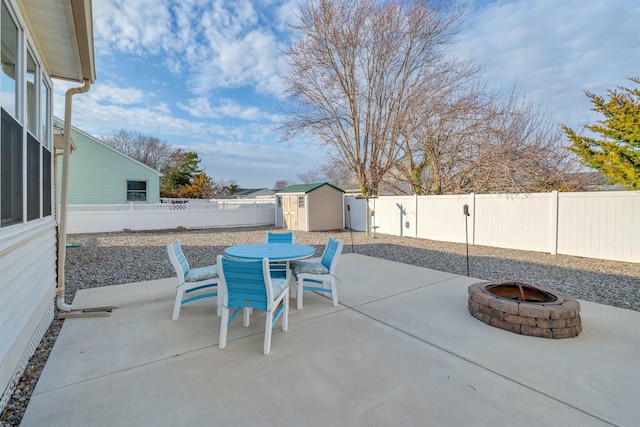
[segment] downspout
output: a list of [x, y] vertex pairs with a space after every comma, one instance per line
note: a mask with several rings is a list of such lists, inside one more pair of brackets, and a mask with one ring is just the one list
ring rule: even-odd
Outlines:
[[57, 288], [57, 307], [63, 311], [71, 311], [72, 306], [65, 303], [65, 270], [67, 231], [68, 181], [69, 171], [70, 145], [72, 102], [72, 96], [76, 94], [87, 92], [91, 86], [91, 82], [85, 79], [83, 87], [75, 87], [67, 90], [65, 98], [65, 111], [63, 133], [63, 160], [62, 171], [61, 194], [58, 233]]

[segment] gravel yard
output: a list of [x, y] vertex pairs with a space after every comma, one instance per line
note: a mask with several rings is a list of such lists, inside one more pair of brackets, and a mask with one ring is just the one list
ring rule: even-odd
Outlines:
[[[214, 263], [216, 255], [221, 254], [227, 246], [265, 241], [265, 234], [271, 227], [221, 229], [72, 235], [68, 237], [68, 245], [81, 245], [68, 248], [66, 266], [66, 301], [71, 303], [77, 290], [170, 277], [176, 275], [167, 256], [166, 245], [179, 237], [186, 256], [192, 267], [200, 267]], [[469, 246], [469, 275], [487, 281], [516, 281], [548, 287], [571, 295], [579, 299], [636, 311], [640, 311], [640, 263], [628, 263], [480, 246]], [[458, 274], [466, 275], [466, 246], [462, 244], [392, 236], [378, 234], [374, 239], [361, 232], [346, 231], [329, 232], [295, 232], [295, 242], [317, 247], [317, 255], [321, 254], [329, 236], [344, 240], [343, 253], [356, 253]], [[63, 322], [56, 318], [48, 330], [27, 367], [9, 403], [0, 417], [3, 426], [18, 426], [26, 407]]]

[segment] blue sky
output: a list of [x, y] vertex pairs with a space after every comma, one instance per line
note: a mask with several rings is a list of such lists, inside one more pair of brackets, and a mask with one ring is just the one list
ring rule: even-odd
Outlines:
[[[307, 172], [324, 159], [324, 149], [301, 140], [286, 144], [275, 129], [282, 118], [278, 105], [283, 99], [282, 88], [286, 59], [283, 54], [293, 35], [285, 22], [294, 22], [300, 0], [212, 0], [98, 0], [93, 2], [94, 28], [97, 80], [88, 93], [74, 96], [73, 125], [98, 137], [123, 128], [158, 137], [177, 147], [198, 152], [202, 168], [215, 180], [234, 180], [243, 188], [272, 187], [277, 180], [298, 181], [297, 175]], [[617, 85], [629, 85], [628, 77], [640, 76], [640, 0], [484, 0], [475, 2], [475, 8], [464, 20], [454, 53], [473, 58], [485, 66], [483, 77], [489, 84], [508, 92], [514, 87], [529, 99], [541, 103], [558, 122], [574, 127], [599, 119], [591, 110], [584, 89], [600, 94]], [[56, 80], [55, 115], [63, 117], [64, 91], [73, 85]]]

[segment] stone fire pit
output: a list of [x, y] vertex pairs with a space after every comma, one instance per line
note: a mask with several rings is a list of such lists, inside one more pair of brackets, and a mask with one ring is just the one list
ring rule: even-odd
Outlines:
[[576, 337], [581, 332], [580, 305], [578, 301], [566, 294], [554, 291], [516, 282], [482, 282], [469, 286], [468, 308], [471, 315], [489, 325], [520, 334], [538, 337], [551, 338], [565, 338]]

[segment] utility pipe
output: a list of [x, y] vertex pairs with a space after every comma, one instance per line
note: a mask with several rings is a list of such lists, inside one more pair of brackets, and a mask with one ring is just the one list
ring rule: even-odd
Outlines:
[[70, 144], [72, 103], [72, 96], [76, 94], [87, 92], [91, 86], [91, 82], [85, 79], [83, 87], [76, 87], [68, 89], [65, 96], [65, 111], [63, 131], [63, 154], [62, 177], [61, 190], [60, 211], [58, 231], [57, 288], [57, 307], [63, 311], [71, 311], [72, 306], [65, 303], [65, 270], [67, 231], [68, 179], [69, 173]]

